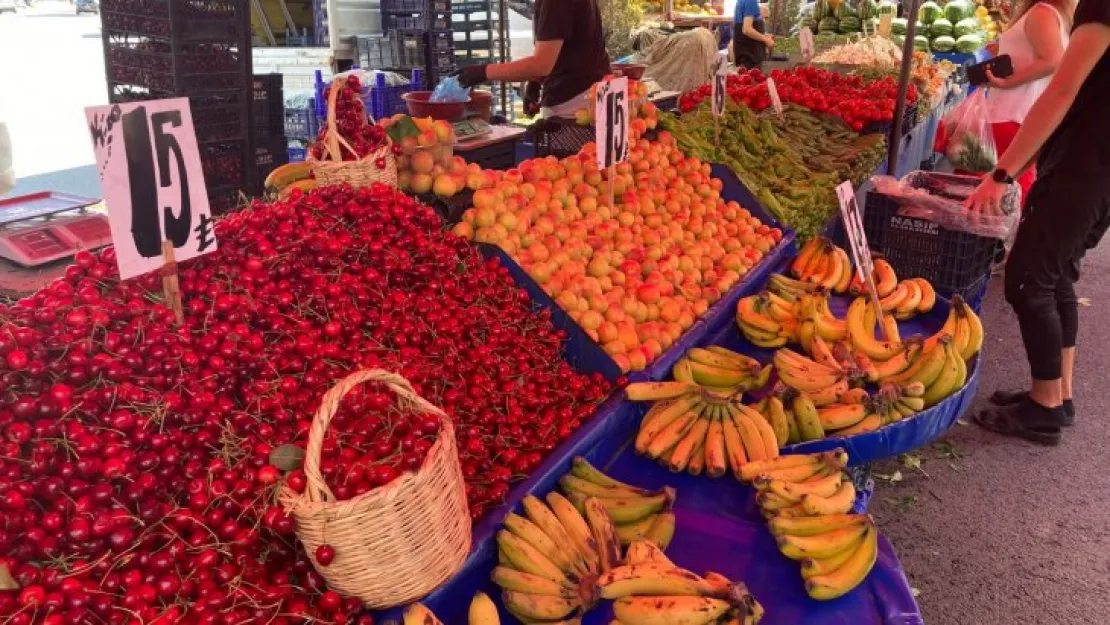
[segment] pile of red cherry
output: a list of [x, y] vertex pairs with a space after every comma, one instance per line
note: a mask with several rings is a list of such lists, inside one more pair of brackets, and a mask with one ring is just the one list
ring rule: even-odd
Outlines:
[[[357, 76], [351, 74], [344, 79], [335, 81], [326, 88], [323, 96], [325, 100], [330, 102], [330, 91], [337, 88], [335, 111], [336, 129], [345, 142], [339, 142], [341, 161], [358, 161], [376, 153], [386, 144], [388, 140], [385, 130], [380, 126], [370, 123], [364, 104], [361, 99], [361, 83]], [[317, 139], [310, 147], [311, 155], [317, 160], [334, 160], [334, 155], [330, 154], [326, 146], [329, 140], [330, 129], [323, 123]], [[375, 165], [380, 169], [387, 167], [387, 160], [383, 155], [375, 158]]]

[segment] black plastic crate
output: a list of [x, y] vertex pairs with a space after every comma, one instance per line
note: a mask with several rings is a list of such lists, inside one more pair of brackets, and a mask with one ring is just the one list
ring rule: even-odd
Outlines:
[[386, 26], [390, 29], [410, 30], [423, 32], [434, 31], [449, 31], [452, 27], [452, 20], [450, 12], [441, 13], [434, 12], [412, 15], [387, 15]]
[[550, 155], [559, 158], [563, 158], [577, 154], [588, 143], [595, 140], [595, 128], [591, 126], [580, 126], [573, 120], [558, 118], [552, 118], [535, 122], [530, 129], [536, 158], [543, 158]]
[[209, 143], [200, 145], [200, 155], [206, 186], [209, 190], [225, 187], [231, 187], [242, 188], [246, 182], [247, 140], [234, 140]]
[[434, 31], [427, 34], [427, 43], [428, 49], [432, 54], [444, 52], [450, 53], [455, 50], [455, 42], [451, 32], [447, 31]]
[[500, 170], [512, 169], [516, 164], [516, 153], [517, 141], [500, 141], [484, 147], [468, 150], [461, 148], [466, 144], [456, 144], [455, 149], [455, 154], [461, 156], [469, 163], [478, 163], [483, 169]]
[[899, 276], [926, 278], [940, 294], [965, 293], [977, 288], [984, 277], [989, 277], [993, 263], [1004, 245], [1001, 240], [945, 228], [935, 222], [926, 219], [899, 215], [900, 205], [892, 199], [872, 190], [867, 196], [863, 219], [869, 246], [872, 251], [886, 257]]
[[255, 195], [261, 194], [264, 181], [269, 174], [276, 168], [288, 162], [288, 144], [285, 136], [273, 137], [257, 140], [254, 147], [254, 156], [250, 186], [250, 194]]
[[359, 66], [363, 69], [384, 69], [397, 67], [400, 61], [396, 54], [396, 49], [393, 38], [389, 35], [361, 35], [356, 37], [356, 49]]
[[268, 74], [264, 75], [254, 75], [252, 83], [252, 105], [253, 127], [255, 136], [283, 136], [285, 131], [283, 80], [282, 74]]
[[450, 0], [382, 0], [381, 5], [381, 10], [386, 13], [450, 13], [452, 10], [452, 4]]

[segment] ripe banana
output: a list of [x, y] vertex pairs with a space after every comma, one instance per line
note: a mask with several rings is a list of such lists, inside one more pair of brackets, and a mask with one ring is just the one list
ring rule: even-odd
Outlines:
[[760, 477], [787, 482], [802, 482], [815, 476], [824, 469], [823, 463], [813, 463], [815, 464], [801, 465], [795, 467], [766, 471], [760, 474]]
[[743, 468], [750, 463], [747, 455], [738, 426], [732, 419], [730, 415], [726, 414], [721, 420], [722, 428], [725, 442], [725, 446], [729, 467], [735, 476], [739, 479]]
[[821, 247], [823, 242], [821, 237], [813, 237], [804, 244], [798, 254], [792, 262], [790, 269], [795, 276], [801, 276], [807, 266]]
[[892, 266], [885, 258], [878, 257], [873, 260], [873, 273], [876, 285], [876, 289], [880, 298], [886, 297], [896, 289], [898, 282], [897, 277]]
[[[589, 553], [581, 551], [575, 552], [568, 549], [576, 544], [556, 513], [535, 496], [529, 495], [522, 500], [522, 506], [528, 519], [546, 535], [551, 541], [555, 545], [569, 557], [580, 574], [592, 572], [595, 568], [591, 563]], [[552, 499], [549, 494], [548, 500]]]
[[936, 302], [936, 293], [934, 288], [929, 281], [922, 278], [913, 278], [912, 281], [917, 284], [922, 293], [922, 297], [917, 307], [917, 312], [922, 313], [926, 313], [932, 310]]
[[772, 427], [778, 447], [783, 447], [788, 443], [790, 434], [790, 425], [789, 418], [786, 414], [786, 409], [781, 398], [774, 395], [768, 398], [765, 414]]
[[806, 581], [807, 594], [813, 599], [825, 601], [834, 599], [844, 595], [861, 584], [871, 571], [877, 559], [878, 551], [878, 533], [876, 527], [868, 526], [862, 541], [850, 557], [838, 568], [833, 572], [811, 577]]
[[561, 539], [568, 542], [560, 542], [556, 539], [557, 544], [571, 545], [575, 547], [591, 573], [597, 573], [599, 559], [598, 546], [585, 519], [578, 511], [573, 503], [557, 492], [551, 491], [545, 498], [552, 512], [557, 519], [567, 538]]
[[896, 356], [903, 348], [901, 343], [890, 341], [881, 341], [875, 338], [874, 323], [866, 324], [868, 302], [867, 298], [861, 297], [855, 299], [849, 307], [847, 321], [849, 337], [854, 347], [865, 354], [874, 362], [883, 362]]
[[280, 166], [271, 171], [267, 176], [264, 182], [264, 188], [271, 191], [281, 190], [296, 182], [304, 180], [310, 179], [312, 175], [312, 164], [306, 161], [289, 163]]
[[736, 426], [743, 444], [745, 453], [749, 461], [758, 461], [768, 459], [767, 452], [767, 447], [764, 443], [759, 429], [754, 421], [746, 414], [741, 412], [736, 405], [729, 405], [729, 412], [730, 418]]
[[626, 553], [626, 564], [631, 565], [654, 563], [675, 567], [674, 563], [668, 559], [660, 547], [651, 541], [644, 540], [642, 541], [636, 541], [630, 544]]
[[706, 474], [710, 477], [720, 477], [728, 471], [729, 465], [726, 449], [726, 444], [722, 419], [718, 416], [712, 420], [707, 431], [704, 446], [704, 454], [706, 469]]
[[981, 320], [972, 308], [961, 298], [957, 295], [953, 300], [953, 306], [958, 308], [958, 314], [961, 313], [966, 317], [969, 335], [966, 348], [960, 352], [961, 357], [966, 361], [971, 359], [981, 350], [984, 339], [984, 332]]
[[642, 422], [634, 443], [635, 450], [639, 453], [646, 453], [650, 445], [659, 435], [687, 417], [693, 417], [701, 410], [702, 400], [697, 397], [684, 397], [676, 400], [658, 411], [650, 410]]
[[596, 483], [579, 478], [571, 474], [563, 476], [560, 480], [560, 486], [566, 491], [574, 491], [586, 496], [592, 496], [602, 498], [624, 498], [652, 494], [646, 490], [626, 485], [616, 486], [602, 486]]
[[836, 492], [831, 497], [822, 497], [818, 495], [807, 495], [802, 498], [801, 506], [809, 516], [845, 514], [849, 513], [854, 504], [857, 491], [851, 481], [844, 481]]
[[750, 482], [760, 475], [765, 473], [804, 466], [809, 467], [814, 467], [814, 472], [821, 465], [822, 459], [819, 455], [788, 455], [772, 459], [748, 463], [741, 469], [740, 479], [745, 482]]
[[908, 280], [901, 283], [903, 284], [910, 294], [898, 305], [894, 311], [895, 318], [902, 320], [908, 319], [917, 314], [919, 306], [924, 295], [920, 286], [915, 280]]
[[881, 296], [880, 305], [884, 313], [892, 312], [902, 306], [910, 296], [911, 292], [905, 281], [898, 284], [894, 290], [887, 296]]
[[[664, 492], [657, 495], [622, 499], [597, 499], [608, 512], [613, 523], [620, 524], [632, 523], [659, 512], [670, 505], [674, 498], [674, 489], [664, 489]], [[574, 493], [568, 493], [568, 500], [578, 508], [585, 510], [584, 504], [587, 498]]]
[[[706, 347], [705, 350], [713, 353], [735, 362], [738, 368], [750, 369], [759, 366], [759, 361], [749, 356], [731, 350], [722, 346], [715, 345]], [[699, 348], [692, 348], [691, 352], [701, 349]]]
[[279, 199], [284, 199], [289, 197], [295, 191], [299, 190], [305, 193], [307, 193], [317, 188], [318, 182], [314, 179], [301, 179], [281, 187], [278, 195]]
[[689, 365], [695, 383], [706, 386], [717, 387], [732, 387], [740, 384], [748, 377], [748, 372], [736, 369], [726, 368], [710, 365], [701, 362], [691, 361]]
[[578, 593], [574, 587], [505, 566], [497, 566], [491, 574], [491, 580], [503, 589], [539, 595], [557, 596], [569, 599], [578, 598]]
[[814, 303], [815, 311], [812, 317], [816, 325], [817, 332], [821, 337], [827, 341], [835, 342], [845, 340], [848, 336], [848, 330], [847, 321], [838, 318], [834, 316], [828, 307], [828, 298], [821, 297]]
[[498, 545], [508, 559], [513, 568], [560, 583], [570, 583], [566, 575], [549, 559], [525, 541], [507, 530], [500, 530], [496, 536]]
[[579, 607], [579, 602], [558, 597], [541, 595], [536, 595], [507, 590], [502, 590], [502, 602], [511, 613], [523, 620], [533, 620], [550, 621], [564, 619]]
[[834, 432], [830, 436], [841, 437], [846, 437], [875, 431], [883, 425], [883, 419], [879, 414], [875, 413], [869, 414], [856, 424]]
[[767, 488], [775, 494], [794, 503], [799, 503], [804, 495], [813, 494], [825, 497], [829, 497], [837, 492], [843, 480], [842, 474], [838, 472], [832, 475], [814, 478], [807, 481], [794, 483], [777, 480], [767, 480]]
[[775, 518], [769, 521], [769, 526], [773, 534], [778, 535], [811, 536], [822, 534], [841, 528], [865, 523], [869, 519], [868, 515], [859, 514], [836, 515], [794, 518]]
[[852, 547], [859, 537], [863, 535], [871, 524], [861, 524], [844, 527], [814, 536], [803, 536], [781, 535], [776, 538], [781, 552], [788, 558], [800, 561], [806, 558], [818, 559], [832, 557]]
[[442, 623], [431, 610], [419, 603], [412, 603], [404, 610], [403, 617], [403, 621], [404, 625], [442, 625]]
[[869, 407], [862, 404], [834, 404], [817, 409], [818, 418], [824, 431], [837, 430], [853, 426], [861, 421], [868, 415]]
[[805, 357], [789, 349], [780, 349], [775, 353], [774, 363], [779, 376], [785, 384], [797, 390], [807, 392], [814, 392], [828, 388], [844, 378], [844, 373]]
[[826, 435], [814, 402], [806, 394], [800, 393], [792, 399], [792, 406], [794, 417], [797, 423], [800, 437], [803, 441], [821, 440]]
[[654, 401], [679, 398], [697, 389], [696, 386], [684, 382], [670, 381], [663, 382], [638, 382], [629, 384], [624, 390], [631, 401]]
[[637, 540], [644, 540], [648, 532], [655, 520], [657, 515], [651, 515], [633, 523], [622, 525], [616, 525], [615, 530], [622, 546], [627, 545]]
[[884, 362], [872, 363], [878, 375], [880, 381], [885, 382], [905, 371], [910, 367], [920, 353], [921, 347], [919, 342], [904, 343], [904, 349], [896, 355]]
[[600, 572], [604, 573], [608, 571], [619, 563], [621, 559], [621, 545], [614, 526], [609, 514], [599, 498], [589, 497], [584, 501], [585, 517], [598, 547]]
[[777, 335], [782, 328], [782, 325], [761, 310], [757, 310], [757, 303], [760, 298], [756, 295], [743, 298], [739, 300], [737, 310], [737, 319], [741, 327], [748, 326], [755, 330], [772, 335]]
[[848, 377], [846, 376], [832, 385], [814, 392], [810, 392], [804, 393], [812, 402], [816, 407], [824, 406], [839, 402], [842, 395], [850, 390]]
[[906, 384], [914, 382], [919, 382], [927, 387], [933, 384], [942, 371], [946, 355], [944, 346], [950, 342], [948, 338], [942, 337], [941, 342], [931, 349], [921, 353], [910, 367], [901, 373], [888, 378], [883, 381], [895, 384]]
[[777, 440], [777, 436], [771, 425], [760, 413], [749, 406], [737, 403], [733, 405], [738, 412], [745, 415], [755, 426], [759, 433], [764, 446], [764, 458], [767, 459], [778, 457], [779, 453], [779, 448]]
[[676, 382], [677, 381], [689, 384], [694, 384], [693, 373], [691, 369], [690, 362], [687, 358], [680, 358], [675, 364], [672, 370], [672, 376]]
[[945, 356], [940, 373], [932, 384], [928, 386], [923, 397], [925, 406], [932, 407], [959, 389], [956, 385], [960, 383], [961, 365], [963, 361], [952, 342], [942, 343]]
[[696, 445], [686, 466], [686, 471], [691, 475], [697, 476], [702, 474], [705, 469], [705, 463], [704, 440]]
[[618, 489], [622, 489], [634, 493], [642, 494], [647, 492], [646, 490], [630, 485], [612, 478], [596, 468], [591, 464], [583, 456], [577, 456], [572, 459], [571, 474], [579, 478], [601, 486]]
[[[840, 568], [855, 553], [866, 534], [858, 540], [855, 545], [841, 553], [829, 558], [821, 559], [805, 558], [801, 564], [802, 576], [805, 581], [814, 576], [830, 573]], [[819, 519], [828, 517], [804, 517], [807, 519]]]
[[866, 390], [862, 388], [854, 388], [840, 395], [840, 402], [847, 404], [863, 404], [871, 397]]
[[816, 322], [812, 319], [805, 319], [799, 324], [798, 335], [798, 342], [807, 353], [812, 353], [813, 348], [812, 346], [813, 340], [817, 335]]
[[[711, 421], [703, 413], [669, 454], [666, 464], [672, 472], [681, 472], [687, 468], [695, 451], [702, 447]], [[698, 464], [704, 465], [704, 454]]]
[[675, 535], [677, 517], [673, 512], [662, 512], [655, 516], [655, 519], [648, 531], [645, 539], [662, 549], [666, 549]]
[[619, 566], [602, 575], [597, 581], [601, 597], [605, 599], [617, 599], [630, 596], [696, 596], [728, 598], [728, 590], [722, 592], [719, 586], [708, 582], [697, 575], [687, 570], [657, 563]]
[[482, 592], [477, 592], [471, 602], [468, 612], [468, 625], [500, 625], [500, 619], [495, 605], [488, 595]]
[[838, 246], [836, 246], [834, 252], [840, 261], [843, 271], [838, 281], [831, 289], [836, 293], [842, 294], [848, 291], [852, 277], [854, 273], [851, 261], [846, 251]]
[[576, 576], [587, 571], [578, 569], [575, 555], [565, 550], [567, 545], [559, 546], [538, 526], [521, 516], [511, 513], [505, 517], [503, 522], [506, 529], [522, 539], [542, 554], [568, 576]]
[[722, 617], [732, 606], [729, 602], [713, 598], [692, 596], [670, 597], [650, 596], [646, 597], [621, 597], [613, 603], [614, 616], [624, 625], [707, 625]]

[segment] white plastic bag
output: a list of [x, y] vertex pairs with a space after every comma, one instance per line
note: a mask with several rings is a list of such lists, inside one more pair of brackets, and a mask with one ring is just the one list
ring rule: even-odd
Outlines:
[[946, 115], [942, 122], [937, 141], [943, 143], [940, 150], [957, 170], [969, 172], [984, 173], [992, 171], [996, 166], [998, 155], [989, 118], [986, 96], [986, 89], [978, 89], [962, 103]]
[[920, 218], [935, 222], [948, 229], [966, 232], [980, 236], [1008, 240], [1015, 230], [1019, 220], [1020, 190], [1013, 184], [1001, 201], [1001, 215], [989, 215], [969, 212], [963, 204], [981, 181], [976, 177], [920, 171], [915, 171], [908, 174], [900, 180], [889, 176], [873, 176], [871, 180], [875, 187], [875, 191], [898, 203], [900, 216]]

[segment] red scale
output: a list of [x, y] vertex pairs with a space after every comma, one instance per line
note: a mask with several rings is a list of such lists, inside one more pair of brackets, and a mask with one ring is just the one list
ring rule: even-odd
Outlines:
[[71, 256], [79, 251], [99, 248], [112, 243], [108, 217], [103, 213], [86, 210], [100, 200], [59, 192], [45, 191], [32, 194], [0, 200], [0, 257], [27, 267], [33, 267]]

